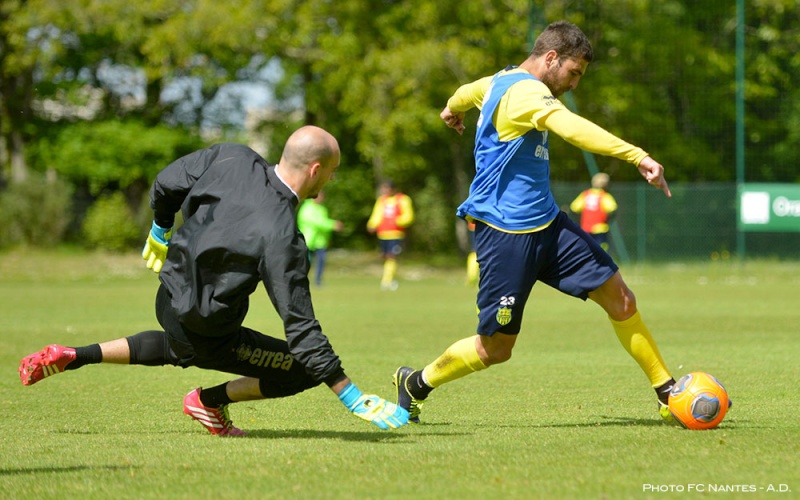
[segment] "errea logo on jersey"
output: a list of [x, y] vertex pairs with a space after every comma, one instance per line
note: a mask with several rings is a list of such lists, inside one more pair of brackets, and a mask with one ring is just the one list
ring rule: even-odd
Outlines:
[[542, 141], [540, 145], [537, 145], [534, 155], [536, 158], [544, 160], [549, 162], [549, 150], [546, 145], [548, 142], [548, 132], [549, 131], [545, 130], [541, 132], [542, 136]]
[[544, 160], [549, 161], [549, 152], [548, 148], [542, 145], [538, 145], [536, 148], [534, 155], [536, 158]]

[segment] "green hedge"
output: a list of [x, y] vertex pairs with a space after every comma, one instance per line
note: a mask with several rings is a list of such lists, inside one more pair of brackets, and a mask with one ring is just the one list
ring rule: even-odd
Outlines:
[[71, 220], [72, 214], [71, 208], [72, 186], [61, 179], [51, 179], [39, 174], [31, 174], [25, 181], [12, 184], [5, 190], [0, 192], [0, 246], [7, 247], [22, 245], [41, 246], [52, 246], [61, 242]]

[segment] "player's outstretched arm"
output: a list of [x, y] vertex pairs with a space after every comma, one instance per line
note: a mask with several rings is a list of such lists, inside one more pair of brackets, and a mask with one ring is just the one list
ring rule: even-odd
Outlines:
[[667, 197], [671, 197], [671, 193], [664, 175], [664, 167], [650, 156], [646, 156], [638, 165], [638, 169], [647, 182], [657, 188], [661, 189]]
[[[350, 412], [357, 417], [370, 422], [377, 426], [383, 430], [393, 429], [401, 427], [408, 424], [409, 415], [408, 411], [394, 403], [385, 400], [376, 395], [365, 395], [351, 382], [347, 381], [346, 385], [337, 393], [340, 400]], [[334, 387], [331, 388], [335, 391]]]

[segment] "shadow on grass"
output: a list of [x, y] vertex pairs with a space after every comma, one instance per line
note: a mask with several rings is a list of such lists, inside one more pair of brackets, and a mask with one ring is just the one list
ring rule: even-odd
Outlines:
[[[248, 430], [245, 439], [251, 438], [262, 439], [332, 439], [345, 441], [364, 442], [389, 442], [417, 437], [421, 434], [417, 432], [396, 431], [374, 432], [327, 431], [303, 429], [296, 430]], [[448, 432], [436, 433], [425, 432], [424, 435], [434, 435], [449, 436], [462, 435], [465, 433], [452, 433]]]
[[604, 427], [623, 427], [646, 426], [658, 427], [659, 426], [672, 426], [658, 419], [648, 419], [604, 416], [600, 416], [603, 420], [592, 422], [568, 423], [570, 422], [556, 423], [531, 423], [530, 425], [520, 424], [509, 425], [489, 423], [485, 424], [475, 424], [476, 427], [484, 427], [501, 428], [505, 427], [512, 428], [581, 428]]
[[[408, 430], [372, 431], [357, 432], [353, 431], [333, 431], [306, 429], [243, 429], [247, 434], [243, 437], [225, 437], [220, 439], [232, 440], [247, 439], [334, 439], [345, 441], [384, 442], [411, 437], [426, 436], [455, 436], [472, 434], [461, 432], [415, 432], [426, 427], [441, 426], [449, 426], [451, 423], [437, 423], [429, 424], [425, 423], [419, 426], [409, 426]], [[182, 431], [169, 430], [159, 431], [146, 431], [146, 435], [195, 435], [204, 438], [216, 438], [200, 428]], [[54, 430], [54, 434], [107, 435], [129, 435], [135, 433], [127, 431]], [[136, 431], [137, 435], [141, 436], [142, 432]]]
[[10, 468], [0, 468], [0, 476], [21, 475], [28, 474], [51, 473], [64, 473], [88, 471], [123, 471], [136, 469], [139, 467], [131, 466], [115, 466], [111, 465], [103, 466], [98, 466], [78, 465], [76, 466], [64, 466], [60, 467], [56, 466], [50, 467]]

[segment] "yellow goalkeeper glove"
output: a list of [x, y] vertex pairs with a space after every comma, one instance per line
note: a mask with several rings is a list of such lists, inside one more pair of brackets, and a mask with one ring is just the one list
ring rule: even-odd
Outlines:
[[369, 421], [383, 430], [393, 429], [401, 427], [408, 424], [409, 415], [408, 411], [394, 403], [385, 400], [375, 395], [364, 395], [353, 383], [349, 383], [339, 394], [338, 397], [351, 413], [364, 420]]
[[143, 249], [142, 255], [148, 269], [152, 269], [155, 273], [159, 273], [162, 268], [166, 258], [169, 242], [173, 233], [173, 228], [164, 229], [153, 222], [152, 227]]

